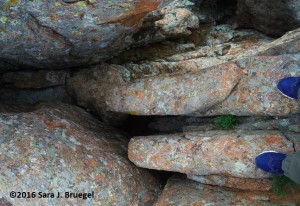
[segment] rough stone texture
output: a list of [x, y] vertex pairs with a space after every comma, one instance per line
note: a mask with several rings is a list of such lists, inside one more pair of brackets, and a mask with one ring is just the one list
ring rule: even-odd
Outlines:
[[121, 66], [117, 65], [107, 65], [105, 64], [96, 66], [92, 69], [84, 70], [73, 75], [67, 82], [67, 90], [70, 95], [76, 100], [77, 104], [86, 108], [92, 111], [101, 117], [103, 121], [112, 125], [117, 126], [123, 122], [127, 115], [110, 111], [106, 105], [104, 100], [105, 92], [113, 85], [118, 85], [123, 84], [131, 77], [127, 69]]
[[49, 101], [54, 102], [58, 101], [68, 103], [74, 103], [74, 102], [70, 96], [68, 95], [64, 86], [59, 86], [57, 87], [53, 87], [41, 89], [18, 89], [4, 88], [0, 88], [0, 102], [4, 104], [11, 105], [33, 105], [37, 103], [42, 102]]
[[[239, 80], [241, 76], [241, 70], [234, 64], [224, 64], [222, 66], [197, 72], [193, 72], [182, 74], [166, 75], [150, 78], [138, 80], [131, 84], [124, 85], [115, 87], [108, 91], [106, 98], [106, 103], [112, 111], [128, 113], [132, 113], [138, 115], [171, 115], [188, 114], [197, 110], [204, 111], [216, 104], [221, 102], [228, 96]], [[214, 98], [210, 97], [214, 94]]]
[[163, 10], [164, 18], [155, 22], [155, 26], [160, 30], [163, 35], [167, 35], [169, 37], [175, 37], [186, 36], [191, 34], [193, 33], [189, 30], [198, 28], [199, 24], [199, 21], [197, 17], [193, 15], [193, 13], [186, 9], [182, 9], [180, 8], [172, 10], [172, 13], [168, 12], [165, 15]]
[[201, 183], [203, 184], [210, 185], [226, 187], [239, 189], [244, 190], [252, 190], [269, 191], [271, 188], [271, 181], [268, 179], [263, 179], [243, 178], [230, 177], [215, 175], [200, 176], [194, 175], [187, 175], [187, 178]]
[[132, 138], [129, 144], [128, 154], [130, 160], [140, 167], [152, 169], [172, 171], [188, 174], [199, 175], [222, 175], [245, 178], [264, 178], [271, 175], [256, 168], [254, 162], [255, 157], [262, 152], [272, 150], [288, 154], [294, 152], [293, 143], [286, 138], [281, 132], [275, 131], [254, 131], [236, 130], [234, 131], [216, 131], [196, 132], [172, 134], [166, 135], [146, 136], [136, 137]]
[[270, 56], [288, 54], [299, 54], [300, 52], [300, 28], [293, 31], [291, 31], [286, 34], [285, 35], [269, 44], [264, 45], [260, 47], [257, 54], [255, 55], [260, 56], [258, 55], [265, 56]]
[[8, 84], [12, 85], [17, 88], [44, 88], [56, 86], [60, 86], [65, 85], [66, 81], [66, 78], [70, 77], [67, 71], [54, 71], [40, 70], [36, 72], [8, 72], [3, 74], [2, 77], [2, 81], [6, 84]]
[[195, 182], [195, 181], [184, 179], [186, 178], [173, 177], [168, 180], [168, 182], [159, 200], [156, 204], [156, 206], [193, 206], [214, 205], [218, 206], [247, 205], [257, 205], [262, 206], [279, 205], [281, 206], [286, 205], [295, 206], [300, 204], [300, 196], [299, 189], [295, 189], [291, 192], [292, 193], [282, 197], [275, 194], [271, 192], [255, 191], [246, 191], [232, 190], [220, 187], [214, 187]]
[[300, 150], [300, 133], [288, 132], [286, 132], [284, 133], [287, 138], [291, 141], [293, 142], [295, 150], [298, 151]]
[[289, 31], [296, 29], [300, 27], [300, 2], [297, 0], [277, 1], [261, 0], [238, 0], [237, 19], [238, 25], [250, 28], [254, 28], [260, 31], [270, 35], [276, 36], [280, 36]]
[[234, 91], [220, 104], [205, 112], [195, 113], [195, 115], [205, 116], [209, 115], [232, 114], [242, 116], [252, 115], [281, 116], [299, 113], [299, 106], [297, 101], [289, 98], [284, 98], [277, 88], [277, 84], [280, 79], [291, 76], [300, 76], [300, 54], [296, 55], [287, 55], [268, 57], [263, 56], [243, 59], [237, 61], [237, 65], [243, 69], [244, 74]]
[[[112, 128], [93, 118], [89, 114], [74, 106], [63, 104], [42, 104], [26, 112], [6, 112], [4, 107], [0, 107], [0, 122], [0, 195], [13, 205], [110, 205], [152, 205], [156, 199], [159, 191], [159, 183], [147, 171], [135, 167], [127, 158], [127, 147], [126, 138]], [[20, 199], [9, 198], [9, 191], [47, 192], [62, 193], [67, 191], [78, 192], [89, 192], [94, 191], [95, 195], [93, 199], [42, 198]]]
[[100, 2], [95, 0], [85, 1], [76, 1], [68, 3], [60, 1], [52, 0], [46, 1], [8, 0], [0, 2], [0, 43], [1, 47], [0, 56], [0, 70], [4, 70], [22, 67], [55, 69], [64, 68], [68, 68], [98, 63], [103, 60], [108, 59], [130, 46], [135, 41], [132, 37], [138, 30], [141, 25], [144, 16], [150, 12], [156, 9], [163, 0], [158, 0], [150, 1], [146, 0], [132, 1], [119, 0], [115, 1], [105, 0]]
[[150, 44], [143, 47], [141, 47], [133, 48], [122, 53], [116, 57], [110, 60], [109, 59], [109, 63], [116, 64], [126, 64], [129, 60], [136, 63], [142, 61], [155, 61], [158, 59], [163, 58], [167, 56], [176, 54], [189, 51], [195, 49], [195, 45], [192, 43], [183, 43], [185, 44], [164, 41], [164, 42], [156, 44]]
[[[197, 116], [210, 116], [230, 113], [238, 116], [257, 115], [280, 116], [299, 113], [297, 101], [291, 99], [285, 98], [279, 93], [276, 86], [278, 81], [282, 78], [290, 76], [300, 76], [300, 54], [296, 55], [286, 55], [267, 57], [263, 56], [243, 59], [237, 61], [238, 68], [234, 63], [227, 63], [204, 69], [187, 73], [182, 69], [181, 73], [163, 75], [155, 77], [141, 79], [122, 86], [116, 86], [106, 94], [106, 102], [112, 111], [137, 114], [138, 115], [178, 115], [183, 114]], [[240, 73], [242, 68], [243, 74]]]

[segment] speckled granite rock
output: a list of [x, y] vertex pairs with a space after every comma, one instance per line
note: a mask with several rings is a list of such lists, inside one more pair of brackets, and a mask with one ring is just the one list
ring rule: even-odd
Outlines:
[[282, 94], [277, 90], [277, 84], [280, 79], [291, 76], [300, 76], [300, 54], [295, 55], [287, 55], [267, 57], [263, 56], [243, 59], [237, 61], [238, 66], [243, 69], [244, 74], [234, 91], [222, 103], [211, 108], [207, 111], [202, 113], [196, 113], [195, 115], [205, 116], [209, 115], [232, 114], [242, 116], [252, 115], [281, 116], [292, 114], [296, 114], [300, 112], [298, 102], [295, 100], [287, 98], [283, 98]]
[[175, 37], [186, 36], [192, 34], [191, 30], [189, 29], [194, 29], [198, 28], [199, 24], [199, 21], [197, 17], [193, 15], [193, 13], [186, 9], [179, 8], [172, 10], [172, 12], [168, 12], [167, 10], [161, 12], [164, 14], [164, 18], [155, 22], [155, 27], [156, 27], [160, 30], [162, 34], [166, 35], [169, 37]]
[[293, 31], [291, 31], [285, 34], [285, 35], [269, 44], [263, 45], [258, 51], [257, 56], [261, 55], [262, 56], [270, 56], [288, 54], [299, 54], [300, 52], [300, 28]]
[[[5, 199], [13, 205], [94, 205], [153, 205], [160, 190], [158, 182], [147, 171], [137, 168], [128, 160], [126, 138], [112, 128], [93, 118], [81, 109], [74, 106], [63, 104], [48, 104], [40, 105], [26, 112], [6, 111], [4, 107], [0, 107], [0, 185], [0, 197]], [[9, 197], [9, 191], [44, 192], [60, 192], [63, 197], [65, 192], [94, 192], [94, 198], [85, 200], [73, 198], [48, 198], [14, 199]]]
[[[228, 96], [239, 80], [242, 74], [240, 69], [234, 64], [224, 64], [224, 65], [210, 69], [204, 70], [200, 72], [193, 72], [182, 74], [174, 74], [164, 75], [156, 77], [138, 80], [130, 84], [120, 86], [116, 86], [107, 92], [106, 97], [106, 103], [112, 111], [136, 114], [137, 115], [171, 115], [188, 114], [197, 110], [204, 111], [221, 102]], [[215, 98], [211, 98], [213, 94]]]
[[66, 81], [70, 74], [66, 71], [56, 71], [38, 70], [40, 71], [29, 72], [31, 71], [25, 72], [8, 72], [3, 74], [2, 77], [2, 81], [6, 84], [12, 85], [13, 86], [17, 88], [44, 88], [56, 86], [61, 86], [65, 85]]
[[156, 9], [165, 0], [149, 0], [129, 1], [121, 0], [113, 1], [107, 0], [99, 2], [94, 0], [86, 1], [64, 1], [48, 0], [47, 2], [22, 0], [16, 1], [0, 1], [0, 43], [1, 47], [0, 54], [0, 70], [14, 69], [20, 67], [56, 69], [59, 68], [69, 68], [92, 64], [108, 59], [127, 48], [134, 42], [133, 36], [138, 30], [141, 25], [143, 17], [148, 13]]
[[300, 204], [300, 192], [296, 189], [292, 191], [292, 193], [282, 197], [275, 194], [271, 192], [255, 191], [246, 191], [232, 190], [220, 187], [214, 187], [206, 185], [201, 184], [191, 180], [188, 180], [182, 177], [173, 177], [169, 179], [167, 184], [159, 200], [156, 204], [156, 206], [195, 206], [212, 205], [221, 206], [244, 205], [251, 205], [263, 206], [278, 205], [282, 206], [284, 205], [295, 206]]
[[258, 1], [254, 0], [238, 0], [237, 19], [238, 25], [250, 28], [254, 28], [269, 35], [278, 36], [282, 35], [286, 32], [296, 29], [300, 27], [300, 13], [299, 15], [300, 7], [300, 2], [297, 0], [277, 1], [261, 0]]
[[245, 178], [265, 178], [271, 175], [257, 169], [254, 164], [254, 160], [257, 155], [263, 151], [269, 150], [273, 150], [285, 153], [294, 153], [293, 143], [286, 138], [281, 132], [275, 131], [253, 131], [237, 130], [235, 131], [216, 131], [196, 132], [151, 136], [144, 136], [132, 138], [129, 144], [128, 154], [130, 160], [140, 167], [159, 170], [163, 170], [179, 172], [187, 174], [200, 175], [222, 175]]
[[201, 176], [195, 175], [187, 175], [187, 178], [207, 185], [221, 186], [225, 187], [234, 188], [242, 190], [252, 190], [269, 191], [271, 188], [271, 181], [268, 179], [262, 179], [246, 178], [226, 177], [228, 176], [212, 175]]
[[127, 115], [124, 114], [113, 112], [106, 106], [104, 99], [105, 92], [113, 85], [121, 85], [125, 83], [130, 77], [129, 71], [125, 67], [117, 65], [111, 65], [104, 64], [93, 67], [92, 69], [86, 69], [74, 74], [71, 78], [67, 80], [67, 90], [70, 95], [76, 100], [77, 104], [86, 108], [92, 111], [102, 118], [103, 121], [112, 125], [117, 126], [121, 124], [125, 119]]
[[[300, 54], [286, 55], [268, 57], [263, 56], [241, 59], [237, 61], [238, 68], [234, 63], [224, 63], [213, 67], [197, 70], [197, 66], [189, 68], [191, 72], [187, 73], [182, 69], [181, 73], [171, 74], [148, 78], [141, 79], [122, 86], [116, 86], [106, 94], [106, 102], [112, 111], [142, 115], [178, 115], [182, 114], [196, 116], [209, 116], [225, 114], [232, 114], [240, 116], [257, 115], [280, 116], [299, 113], [297, 101], [291, 99], [285, 98], [279, 93], [276, 86], [278, 81], [282, 78], [290, 76], [300, 76], [300, 70], [298, 69], [300, 65]], [[223, 86], [227, 84], [227, 88]]]

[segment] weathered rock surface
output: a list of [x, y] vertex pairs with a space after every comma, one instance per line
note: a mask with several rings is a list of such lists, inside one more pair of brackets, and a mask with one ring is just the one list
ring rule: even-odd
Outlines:
[[257, 54], [255, 55], [260, 56], [270, 56], [288, 54], [299, 54], [300, 52], [300, 28], [293, 31], [291, 31], [286, 34], [282, 37], [268, 44], [266, 44], [260, 47]]
[[299, 190], [295, 189], [291, 193], [286, 195], [282, 197], [275, 194], [271, 192], [255, 191], [246, 191], [232, 190], [220, 187], [214, 187], [206, 185], [190, 180], [181, 177], [173, 177], [169, 179], [167, 184], [160, 198], [156, 204], [156, 206], [191, 206], [214, 205], [230, 206], [233, 205], [258, 205], [262, 206], [275, 205], [291, 205], [295, 206], [300, 204], [300, 195]]
[[110, 65], [102, 64], [88, 70], [84, 70], [73, 75], [67, 82], [67, 90], [70, 95], [76, 100], [77, 104], [86, 108], [92, 111], [102, 118], [103, 121], [112, 125], [116, 126], [122, 123], [127, 116], [124, 114], [113, 112], [106, 106], [105, 101], [105, 94], [108, 89], [114, 85], [121, 85], [130, 80], [130, 74], [128, 70], [124, 67], [119, 65]]
[[281, 55], [283, 56], [265, 57], [257, 57], [242, 59], [237, 61], [238, 67], [233, 63], [229, 64], [227, 63], [218, 65], [211, 68], [207, 68], [198, 72], [172, 74], [142, 79], [122, 86], [116, 86], [106, 94], [106, 102], [112, 111], [128, 113], [132, 113], [140, 115], [174, 115], [185, 114], [197, 116], [210, 116], [230, 113], [241, 116], [254, 115], [261, 115], [280, 116], [299, 113], [297, 101], [286, 98], [282, 98], [276, 87], [278, 81], [282, 78], [290, 76], [299, 76], [300, 55]]
[[[271, 43], [270, 39], [262, 37], [259, 35], [248, 33], [253, 38], [235, 43], [223, 44], [218, 44], [212, 47], [203, 47], [198, 51], [175, 55], [166, 58], [167, 62], [164, 60], [157, 62], [146, 63], [135, 66], [136, 70], [144, 68], [149, 68], [149, 70], [162, 70], [173, 73], [160, 76], [145, 78], [152, 75], [142, 75], [140, 79], [121, 86], [115, 86], [106, 96], [106, 102], [112, 111], [142, 115], [176, 115], [181, 114], [197, 116], [210, 116], [230, 113], [240, 116], [256, 115], [279, 116], [299, 113], [297, 101], [281, 97], [276, 87], [278, 81], [282, 78], [290, 76], [299, 76], [300, 57], [298, 44], [300, 37], [300, 33], [296, 30]], [[223, 95], [214, 87], [209, 85], [215, 84], [204, 78], [220, 81], [216, 85], [220, 85], [221, 77], [216, 75], [214, 71], [223, 69], [226, 74], [230, 70], [223, 68], [234, 64], [235, 62], [244, 74], [236, 76], [237, 80], [237, 86], [225, 94], [229, 95], [222, 101]], [[220, 42], [233, 41], [234, 37], [239, 35], [232, 33], [232, 38], [227, 37]], [[195, 81], [189, 75], [196, 77], [196, 73], [199, 75], [200, 81]], [[210, 102], [205, 108], [202, 103], [206, 103], [206, 100]], [[246, 39], [246, 33], [239, 34]], [[188, 94], [193, 94], [192, 97], [187, 98]], [[203, 101], [202, 97], [210, 97]], [[207, 92], [214, 95], [206, 96]], [[172, 81], [172, 86], [166, 85]], [[201, 76], [204, 73], [206, 77]], [[154, 75], [160, 74], [159, 72]]]
[[31, 71], [25, 72], [9, 72], [5, 73], [2, 75], [2, 79], [3, 83], [11, 85], [16, 88], [28, 88], [32, 89], [39, 88], [44, 88], [56, 86], [64, 86], [69, 75], [67, 71], [56, 71], [38, 70], [40, 71], [30, 72]]
[[0, 1], [0, 43], [1, 47], [0, 56], [0, 70], [14, 69], [19, 67], [42, 68], [52, 69], [77, 67], [85, 65], [94, 64], [110, 58], [128, 47], [134, 42], [133, 36], [138, 30], [141, 25], [144, 16], [148, 13], [156, 9], [164, 0], [146, 1], [147, 0], [134, 1], [129, 1], [119, 0], [114, 2], [107, 0], [99, 2], [95, 1], [77, 1], [67, 2], [52, 0], [46, 2], [21, 0], [19, 1]]
[[277, 84], [280, 79], [291, 76], [300, 76], [300, 54], [296, 55], [287, 55], [268, 57], [263, 56], [243, 59], [237, 61], [238, 66], [243, 69], [244, 74], [234, 91], [220, 104], [201, 114], [201, 112], [195, 115], [205, 115], [233, 114], [243, 116], [251, 115], [282, 116], [290, 114], [295, 114], [299, 113], [299, 109], [298, 102], [295, 100], [283, 97], [277, 89]]
[[[239, 80], [242, 74], [240, 69], [234, 64], [224, 64], [224, 65], [200, 72], [193, 72], [182, 74], [166, 75], [150, 78], [138, 80], [131, 84], [123, 85], [109, 90], [106, 96], [106, 103], [112, 111], [128, 113], [133, 113], [137, 115], [160, 115], [189, 114], [197, 110], [204, 111], [221, 102], [228, 96]], [[210, 98], [214, 95], [214, 98]]]
[[[125, 137], [112, 128], [93, 118], [89, 114], [74, 106], [63, 104], [42, 104], [33, 109], [21, 112], [11, 111], [7, 112], [4, 107], [0, 107], [0, 177], [0, 196], [5, 199], [13, 205], [153, 205], [159, 192], [159, 183], [147, 171], [135, 167], [127, 158], [127, 145]], [[56, 193], [60, 192], [63, 197], [65, 192], [94, 192], [94, 198], [85, 200], [74, 198], [48, 198], [14, 199], [9, 197], [10, 191], [50, 192]]]
[[208, 175], [204, 176], [192, 175], [187, 175], [187, 178], [201, 183], [203, 184], [210, 185], [226, 187], [239, 189], [244, 190], [254, 190], [269, 191], [271, 188], [271, 181], [268, 179], [264, 179], [244, 178], [231, 177], [216, 175]]
[[298, 0], [276, 1], [261, 0], [257, 1], [253, 0], [238, 0], [237, 19], [238, 25], [243, 26], [250, 28], [254, 28], [257, 30], [273, 36], [280, 36], [289, 31], [296, 29], [300, 27], [300, 3]]
[[155, 26], [160, 30], [161, 30], [162, 34], [166, 35], [169, 37], [175, 37], [186, 36], [192, 34], [190, 30], [191, 28], [196, 29], [199, 25], [199, 21], [197, 17], [193, 15], [193, 13], [185, 9], [178, 8], [171, 11], [173, 12], [171, 13], [166, 10], [162, 12], [164, 14], [164, 18], [155, 22]]
[[292, 142], [287, 139], [285, 135], [277, 131], [256, 131], [234, 130], [232, 131], [216, 131], [196, 132], [172, 134], [167, 135], [145, 136], [136, 137], [132, 138], [129, 144], [128, 154], [130, 160], [140, 167], [159, 170], [164, 170], [196, 175], [222, 175], [245, 178], [262, 178], [269, 177], [270, 175], [256, 168], [254, 162], [255, 157], [261, 152], [270, 150], [277, 151], [288, 154], [295, 151]]

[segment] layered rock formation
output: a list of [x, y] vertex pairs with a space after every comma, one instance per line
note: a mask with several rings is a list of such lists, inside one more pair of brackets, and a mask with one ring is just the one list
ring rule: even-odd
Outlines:
[[[176, 15], [166, 13], [162, 12], [155, 20], [156, 24], [150, 28], [157, 27], [157, 33], [162, 33], [150, 37], [145, 41], [137, 43], [136, 39], [144, 39], [137, 33], [142, 25], [144, 17], [149, 13], [166, 4], [167, 2], [163, 0], [159, 0], [147, 1], [143, 0], [137, 1], [118, 1], [114, 2], [108, 1], [101, 2], [93, 1], [62, 1], [34, 2], [21, 0], [19, 1], [4, 1], [0, 3], [0, 14], [1, 18], [0, 23], [0, 45], [3, 48], [0, 53], [0, 69], [5, 70], [23, 68], [34, 68], [61, 69], [85, 66], [98, 63], [111, 58], [117, 54], [127, 49], [132, 45], [139, 45], [163, 40], [169, 37], [185, 36], [190, 33], [189, 29], [198, 27], [198, 18], [189, 11], [185, 9], [179, 9]], [[175, 24], [170, 24], [170, 20], [178, 22]]]
[[[4, 0], [0, 4], [0, 205], [190, 205], [300, 205], [300, 187], [287, 190], [287, 197], [274, 194], [274, 177], [255, 166], [255, 157], [263, 151], [272, 150], [290, 154], [300, 150], [300, 134], [299, 101], [285, 97], [278, 92], [277, 84], [280, 79], [291, 76], [300, 76], [300, 53], [299, 4], [296, 0], [271, 2], [264, 0], [192, 0], [140, 0], [136, 1], [54, 0], [46, 1]], [[93, 192], [93, 198], [46, 198], [16, 199], [9, 197], [9, 192], [16, 189], [20, 191], [53, 193], [76, 192]], [[170, 178], [161, 195], [161, 186], [173, 172], [187, 175]], [[220, 127], [217, 120], [225, 118], [222, 123], [228, 123], [227, 115], [234, 120], [229, 127]], [[57, 101], [61, 103], [45, 103], [34, 106], [37, 102]], [[60, 102], [70, 103], [85, 108], [87, 112], [74, 106]], [[279, 189], [287, 189], [280, 184]]]
[[284, 197], [280, 197], [270, 192], [254, 191], [243, 191], [231, 190], [227, 188], [219, 187], [214, 187], [206, 185], [189, 180], [182, 177], [172, 177], [168, 182], [159, 200], [156, 204], [156, 206], [186, 205], [190, 206], [193, 205], [222, 205], [226, 206], [233, 205], [296, 205], [300, 203], [300, 198], [299, 193], [296, 189], [290, 194]]
[[199, 175], [221, 175], [245, 178], [265, 178], [271, 175], [260, 170], [257, 170], [254, 163], [255, 157], [263, 151], [276, 151], [288, 154], [300, 149], [293, 147], [293, 142], [288, 139], [283, 133], [276, 131], [248, 131], [244, 130], [228, 131], [217, 131], [193, 132], [164, 135], [146, 136], [135, 137], [131, 139], [128, 151], [129, 159], [137, 165], [137, 166], [152, 169], [172, 171], [188, 174]]

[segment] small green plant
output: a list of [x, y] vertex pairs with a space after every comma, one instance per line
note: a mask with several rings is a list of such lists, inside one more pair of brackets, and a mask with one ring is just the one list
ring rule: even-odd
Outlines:
[[287, 177], [283, 175], [272, 175], [271, 180], [272, 192], [273, 192], [280, 196], [284, 196], [289, 192], [291, 188], [295, 187], [299, 187], [298, 185]]
[[216, 125], [219, 129], [223, 129], [225, 130], [232, 129], [236, 124], [237, 126], [238, 121], [236, 116], [232, 115], [224, 115], [216, 117], [214, 121]]

